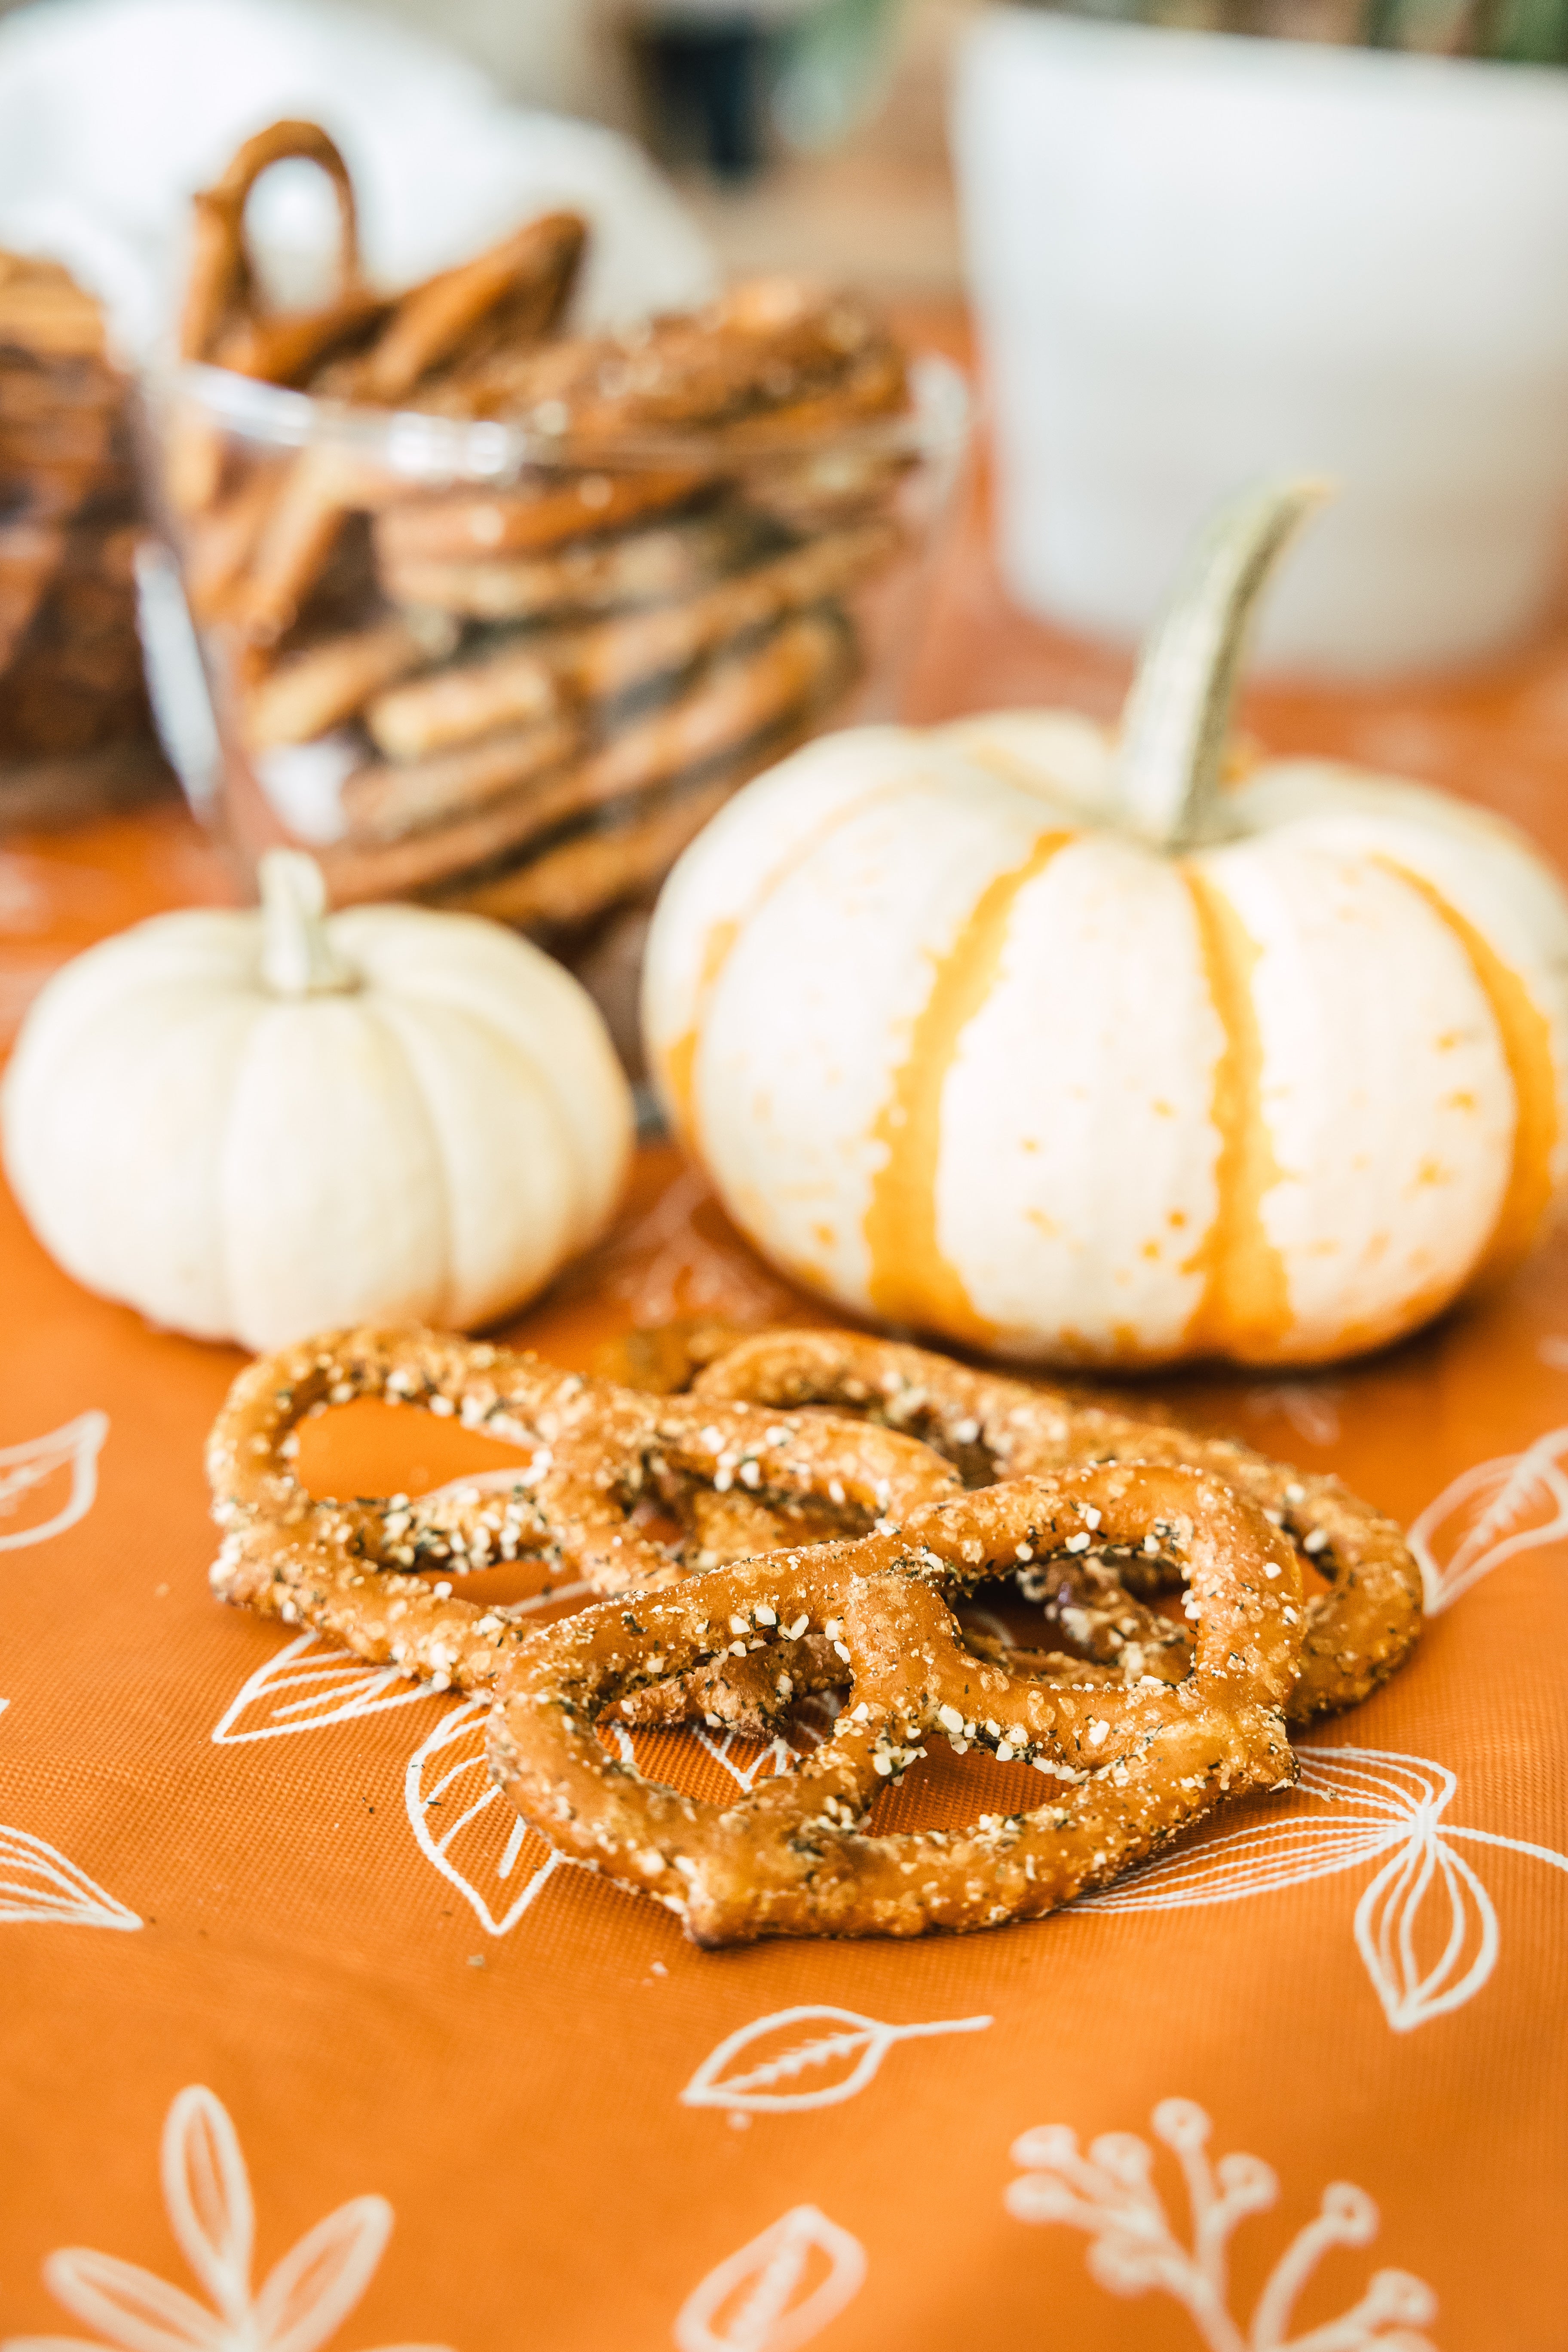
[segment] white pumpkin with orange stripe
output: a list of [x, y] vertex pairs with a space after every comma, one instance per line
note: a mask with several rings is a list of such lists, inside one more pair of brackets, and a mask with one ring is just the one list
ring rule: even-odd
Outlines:
[[1524, 1253], [1568, 1175], [1568, 897], [1531, 847], [1504, 824], [1437, 792], [1310, 759], [1266, 763], [1232, 789], [1218, 775], [1247, 614], [1273, 555], [1319, 490], [1288, 483], [1250, 492], [1209, 525], [1145, 657], [1119, 738], [1074, 713], [1005, 714], [921, 732], [884, 727], [825, 738], [751, 784], [691, 846], [666, 886], [649, 942], [644, 1009], [650, 1056], [667, 1108], [740, 1225], [775, 1264], [845, 1307], [1012, 1357], [1137, 1364], [1216, 1354], [1263, 1364], [1318, 1362], [1392, 1340]]

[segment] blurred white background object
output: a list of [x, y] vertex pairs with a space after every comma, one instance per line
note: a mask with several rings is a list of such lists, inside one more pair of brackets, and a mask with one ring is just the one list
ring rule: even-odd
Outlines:
[[1258, 649], [1278, 666], [1364, 674], [1486, 656], [1543, 619], [1559, 581], [1568, 495], [1568, 76], [1563, 72], [1100, 24], [1005, 6], [980, 19], [963, 53], [953, 123], [966, 247], [996, 416], [1001, 556], [1010, 589], [1028, 609], [1096, 634], [1132, 639], [1153, 617], [1176, 550], [1218, 495], [1256, 473], [1294, 469], [1337, 475], [1344, 493], [1307, 540], [1264, 614]]
[[[710, 252], [676, 195], [630, 142], [604, 127], [510, 106], [477, 64], [368, 15], [309, 0], [47, 0], [0, 23], [0, 243], [56, 255], [107, 301], [120, 339], [135, 353], [153, 348], [178, 299], [191, 192], [216, 176], [240, 140], [281, 115], [318, 119], [342, 145], [360, 193], [363, 244], [369, 273], [393, 288], [461, 259], [532, 214], [562, 204], [584, 210], [595, 228], [574, 317], [592, 326], [703, 299], [715, 282]], [[321, 240], [324, 226], [319, 175], [283, 167], [258, 190], [252, 226], [265, 267], [287, 280]]]

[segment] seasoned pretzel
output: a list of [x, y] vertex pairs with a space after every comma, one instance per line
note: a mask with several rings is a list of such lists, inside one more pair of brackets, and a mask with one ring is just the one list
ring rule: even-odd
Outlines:
[[[785, 1417], [743, 1406], [657, 1398], [556, 1370], [532, 1355], [413, 1328], [337, 1331], [259, 1360], [238, 1376], [208, 1441], [208, 1471], [219, 1525], [243, 1532], [260, 1528], [342, 1547], [350, 1557], [394, 1569], [451, 1562], [460, 1573], [518, 1557], [541, 1557], [609, 1592], [664, 1584], [717, 1559], [741, 1550], [816, 1531], [858, 1533], [958, 1486], [955, 1473], [928, 1448], [899, 1433], [821, 1416]], [[417, 1500], [312, 1498], [292, 1469], [301, 1421], [365, 1396], [416, 1406], [534, 1452], [528, 1466], [463, 1480]], [[638, 1513], [650, 1508], [673, 1526], [671, 1542], [644, 1529]]]
[[840, 593], [891, 559], [900, 542], [895, 527], [884, 521], [830, 534], [724, 579], [687, 602], [627, 613], [584, 627], [528, 633], [509, 648], [381, 696], [367, 713], [367, 725], [381, 749], [395, 759], [409, 759], [531, 719], [552, 708], [563, 690], [586, 701], [606, 700], [690, 664], [719, 647], [792, 613]]
[[321, 387], [373, 403], [391, 404], [408, 396], [426, 375], [460, 359], [478, 360], [502, 340], [531, 342], [548, 333], [559, 320], [574, 282], [587, 237], [587, 224], [579, 215], [563, 211], [541, 215], [467, 263], [439, 273], [401, 296], [373, 347], [350, 368], [342, 383]]
[[560, 767], [582, 748], [582, 730], [574, 719], [558, 711], [485, 738], [479, 741], [420, 761], [369, 764], [350, 773], [342, 787], [342, 804], [353, 846], [399, 841], [451, 817], [469, 814]]
[[[956, 1488], [955, 1474], [928, 1449], [899, 1434], [813, 1416], [801, 1423], [741, 1407], [700, 1407], [688, 1398], [662, 1400], [556, 1370], [531, 1355], [414, 1329], [338, 1331], [257, 1362], [237, 1379], [208, 1441], [208, 1473], [224, 1543], [212, 1580], [221, 1597], [346, 1640], [360, 1654], [447, 1685], [479, 1687], [513, 1636], [505, 1610], [432, 1592], [413, 1570], [435, 1565], [460, 1576], [524, 1557], [542, 1559], [553, 1580], [584, 1580], [605, 1592], [659, 1586], [714, 1563], [819, 1535], [854, 1534]], [[529, 1466], [461, 1480], [415, 1501], [312, 1498], [293, 1474], [300, 1422], [363, 1395], [414, 1405], [535, 1451]], [[658, 1695], [653, 1718], [699, 1712], [755, 1733], [771, 1728], [773, 1694], [748, 1666], [732, 1663]], [[824, 1643], [802, 1641], [795, 1655], [801, 1690], [831, 1683], [834, 1663]], [[647, 1528], [643, 1512], [663, 1520], [669, 1541]]]
[[620, 901], [635, 898], [662, 878], [681, 851], [743, 783], [798, 747], [813, 730], [813, 714], [807, 708], [788, 723], [752, 740], [739, 756], [716, 769], [705, 764], [702, 782], [679, 781], [647, 796], [646, 814], [619, 816], [612, 826], [589, 819], [587, 827], [493, 877], [458, 882], [428, 894], [430, 903], [550, 935], [572, 930]]
[[392, 561], [444, 562], [538, 552], [584, 536], [607, 534], [686, 504], [710, 484], [711, 477], [695, 469], [648, 468], [637, 473], [585, 472], [538, 474], [517, 488], [477, 496], [473, 491], [415, 499], [387, 514], [380, 528], [380, 545]]
[[[209, 361], [239, 373], [287, 385], [300, 381], [334, 348], [374, 324], [389, 306], [365, 285], [361, 272], [355, 199], [343, 156], [324, 131], [310, 122], [282, 121], [243, 143], [216, 184], [195, 195], [190, 269], [180, 331], [180, 356], [190, 361]], [[246, 208], [255, 183], [273, 163], [292, 158], [310, 161], [327, 175], [336, 196], [339, 217], [338, 286], [332, 299], [315, 310], [261, 316], [258, 310], [259, 286], [246, 238]]]
[[742, 281], [700, 312], [661, 318], [605, 337], [580, 337], [534, 352], [500, 355], [458, 373], [437, 398], [444, 412], [472, 416], [510, 415], [554, 442], [608, 443], [639, 432], [713, 428], [765, 411], [783, 411], [846, 378], [868, 352], [886, 345], [886, 333], [874, 315], [853, 297], [825, 294], [799, 281], [775, 278]]
[[[508, 1659], [489, 1727], [490, 1768], [515, 1804], [562, 1851], [651, 1895], [681, 1916], [691, 1937], [708, 1948], [780, 1936], [914, 1936], [935, 1929], [970, 1930], [1048, 1913], [1154, 1852], [1226, 1795], [1287, 1785], [1295, 1776], [1282, 1717], [1300, 1656], [1300, 1577], [1296, 1554], [1245, 1495], [1200, 1471], [1122, 1464], [1009, 1485], [928, 1507], [906, 1522], [897, 1564], [879, 1547], [825, 1546], [756, 1558], [626, 1606], [603, 1604], [536, 1633]], [[1010, 1572], [1021, 1553], [1040, 1557], [1095, 1539], [1158, 1549], [1184, 1577], [1196, 1634], [1192, 1675], [1176, 1687], [1148, 1681], [1122, 1693], [1018, 1676], [968, 1652], [942, 1592]], [[689, 1676], [733, 1654], [767, 1660], [816, 1633], [833, 1644], [850, 1684], [832, 1738], [789, 1775], [761, 1782], [731, 1807], [710, 1805], [654, 1782], [608, 1755], [596, 1733], [604, 1711], [672, 1676]], [[1037, 1809], [985, 1816], [966, 1831], [872, 1834], [870, 1805], [939, 1736], [1035, 1766], [1058, 1785]]]
[[457, 625], [438, 614], [393, 616], [317, 642], [277, 663], [244, 698], [242, 732], [252, 751], [311, 741], [361, 710], [370, 698], [428, 664], [447, 657], [456, 648]]
[[[840, 1330], [765, 1332], [746, 1339], [697, 1375], [694, 1394], [794, 1407], [814, 1404], [860, 1413], [918, 1435], [961, 1466], [969, 1484], [1056, 1473], [1087, 1462], [1129, 1460], [1189, 1465], [1226, 1481], [1247, 1495], [1283, 1529], [1331, 1588], [1308, 1601], [1301, 1671], [1289, 1705], [1290, 1720], [1300, 1723], [1359, 1703], [1401, 1665], [1422, 1631], [1420, 1573], [1399, 1528], [1334, 1479], [1270, 1460], [1238, 1443], [1126, 1414], [1056, 1390], [975, 1371], [934, 1353]], [[1118, 1598], [1114, 1584], [1096, 1600], [1081, 1591], [1065, 1596], [1085, 1629], [1098, 1608], [1093, 1629], [1103, 1651], [1126, 1620], [1139, 1628], [1130, 1638], [1168, 1650], [1170, 1642], [1128, 1596]], [[1138, 1579], [1135, 1563], [1120, 1580]]]
[[383, 584], [395, 602], [432, 606], [467, 617], [492, 621], [527, 619], [568, 613], [594, 613], [660, 602], [691, 593], [742, 562], [755, 549], [757, 522], [736, 509], [723, 509], [612, 537], [584, 539], [545, 554], [439, 562], [399, 557], [384, 537], [376, 540]]
[[[677, 788], [663, 795], [649, 813], [614, 826], [580, 833], [494, 879], [441, 891], [437, 903], [522, 929], [556, 933], [572, 930], [619, 901], [629, 898], [656, 883], [758, 764], [750, 760], [704, 784]], [[783, 755], [770, 742], [767, 759]]]
[[[826, 613], [817, 612], [784, 623], [772, 636], [708, 665], [682, 693], [554, 774], [520, 782], [481, 806], [454, 814], [450, 824], [394, 842], [362, 844], [350, 840], [326, 845], [317, 853], [334, 904], [451, 887], [458, 877], [475, 875], [612, 802], [629, 802], [695, 770], [761, 742], [831, 698], [851, 674], [852, 651], [844, 628]], [[476, 772], [487, 774], [491, 748], [482, 741], [445, 760], [472, 761]], [[519, 730], [504, 755], [519, 752], [531, 730]]]

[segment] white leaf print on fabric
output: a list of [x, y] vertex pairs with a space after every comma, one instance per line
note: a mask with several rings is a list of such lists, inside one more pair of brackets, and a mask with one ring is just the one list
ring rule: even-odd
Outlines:
[[[29, 1832], [0, 1824], [0, 1924], [23, 1922], [89, 1926], [124, 1931], [139, 1930], [144, 1923], [52, 1845]], [[9, 1706], [9, 1699], [0, 1698], [0, 1715]]]
[[110, 1425], [107, 1414], [93, 1409], [47, 1435], [0, 1450], [0, 1549], [16, 1549], [39, 1543], [67, 1530], [85, 1516], [97, 1496], [97, 1460]]
[[[207, 2301], [203, 2303], [136, 2264], [89, 2249], [60, 2249], [44, 2262], [44, 2283], [71, 2315], [99, 2331], [95, 2341], [132, 2352], [314, 2352], [334, 2335], [363, 2293], [380, 2261], [393, 2225], [393, 2208], [374, 2194], [352, 2199], [307, 2233], [253, 2291], [254, 2208], [247, 2168], [233, 2123], [216, 2095], [201, 2084], [181, 2090], [169, 2108], [162, 2140], [162, 2182], [172, 2231]], [[59, 2352], [80, 2339], [9, 2338], [0, 2352]], [[443, 2352], [443, 2347], [404, 2345], [384, 2352]]]
[[[299, 1733], [437, 1696], [433, 1685], [405, 1677], [395, 1665], [372, 1665], [345, 1648], [330, 1646], [325, 1636], [309, 1631], [294, 1638], [247, 1677], [210, 1736], [215, 1744], [240, 1744]], [[587, 1595], [594, 1589], [584, 1580], [552, 1588], [506, 1606], [497, 1612], [519, 1619]]]
[[1458, 1476], [1420, 1515], [1409, 1531], [1409, 1543], [1422, 1572], [1426, 1614], [1439, 1614], [1480, 1579], [1521, 1552], [1568, 1538], [1568, 1477], [1563, 1464], [1568, 1450], [1568, 1426], [1548, 1432], [1521, 1452], [1479, 1464]]
[[[420, 1849], [469, 1905], [488, 1934], [500, 1937], [515, 1927], [558, 1869], [582, 1866], [552, 1847], [519, 1815], [488, 1772], [485, 1733], [492, 1702], [481, 1694], [454, 1707], [412, 1756], [405, 1777], [406, 1812]], [[617, 1727], [616, 1736], [624, 1759], [633, 1760], [627, 1732]]]
[[465, 1701], [448, 1713], [411, 1758], [405, 1775], [405, 1796], [409, 1822], [425, 1855], [468, 1903], [486, 1932], [497, 1937], [511, 1930], [554, 1874], [567, 1860], [528, 1827], [488, 1774], [485, 1731], [490, 1711], [490, 1699], [481, 1695]]
[[857, 2294], [866, 2277], [866, 2256], [858, 2241], [811, 2205], [798, 2206], [714, 2268], [687, 2299], [675, 2322], [673, 2339], [679, 2352], [792, 2352], [818, 2336]]
[[407, 1679], [395, 1666], [373, 1666], [345, 1649], [331, 1646], [324, 1636], [308, 1631], [291, 1641], [248, 1676], [210, 1735], [214, 1744], [239, 1744], [289, 1736], [433, 1697], [430, 1686]]
[[126, 1931], [140, 1929], [144, 1923], [48, 1843], [26, 1832], [0, 1824], [0, 1923], [33, 1922], [79, 1925]]
[[1248, 1391], [1246, 1401], [1247, 1412], [1259, 1416], [1282, 1416], [1300, 1437], [1314, 1445], [1328, 1446], [1337, 1443], [1342, 1431], [1338, 1403], [1345, 1392], [1342, 1389], [1302, 1382], [1275, 1384]]
[[1495, 1967], [1500, 1943], [1495, 1908], [1475, 1871], [1448, 1843], [1456, 1839], [1502, 1848], [1568, 1871], [1568, 1857], [1553, 1849], [1458, 1824], [1443, 1818], [1458, 1785], [1448, 1769], [1417, 1757], [1360, 1748], [1298, 1748], [1300, 1796], [1335, 1810], [1267, 1820], [1151, 1864], [1072, 1907], [1079, 1912], [1150, 1912], [1226, 1904], [1307, 1882], [1388, 1856], [1357, 1902], [1354, 1937], [1392, 2029], [1405, 2032], [1461, 2006], [1479, 1991]]
[[1076, 2132], [1064, 2126], [1037, 2126], [1015, 2141], [1011, 2156], [1026, 2170], [1004, 2192], [1007, 2210], [1024, 2223], [1065, 2223], [1089, 2234], [1088, 2267], [1099, 2285], [1125, 2298], [1159, 2288], [1184, 2307], [1206, 2352], [1436, 2352], [1429, 2337], [1415, 2332], [1436, 2316], [1436, 2298], [1426, 2283], [1405, 2271], [1377, 2270], [1358, 2302], [1338, 2318], [1297, 2336], [1289, 2332], [1300, 2294], [1329, 2249], [1366, 2246], [1378, 2233], [1379, 2210], [1363, 2189], [1335, 2182], [1322, 2191], [1319, 2213], [1299, 2231], [1271, 2271], [1247, 2324], [1231, 2314], [1227, 2272], [1229, 2242], [1241, 2221], [1275, 2205], [1279, 2187], [1274, 2169], [1256, 2157], [1237, 2152], [1209, 2162], [1210, 2118], [1201, 2105], [1170, 2098], [1153, 2109], [1152, 2131], [1180, 2161], [1190, 2208], [1190, 2244], [1179, 2240], [1152, 2178], [1154, 2150], [1131, 2133], [1105, 2133], [1080, 2155]]
[[[839, 2007], [810, 2005], [791, 2008], [763, 2017], [731, 2033], [709, 2054], [679, 2095], [680, 2104], [744, 2113], [786, 2112], [826, 2107], [854, 2096], [874, 2078], [889, 2051], [899, 2042], [984, 2030], [994, 2021], [989, 2015], [895, 2026]], [[792, 2087], [803, 2075], [808, 2078], [804, 2087]]]

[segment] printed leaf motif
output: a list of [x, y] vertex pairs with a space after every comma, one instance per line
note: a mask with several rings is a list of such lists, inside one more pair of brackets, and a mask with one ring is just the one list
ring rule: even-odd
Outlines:
[[748, 1761], [744, 1759], [744, 1750], [756, 1743], [727, 1729], [716, 1740], [705, 1725], [695, 1722], [687, 1727], [698, 1745], [723, 1767], [742, 1792], [749, 1792], [759, 1779], [786, 1776], [798, 1759], [795, 1750], [783, 1737], [775, 1736]]
[[866, 2256], [858, 2241], [811, 2205], [799, 2205], [710, 2273], [688, 2298], [676, 2320], [673, 2335], [679, 2352], [793, 2352], [819, 2335], [858, 2293], [866, 2277]]
[[1152, 2111], [1152, 2135], [1175, 2154], [1184, 2177], [1190, 2213], [1190, 2244], [1178, 2236], [1153, 2179], [1154, 2150], [1132, 2133], [1104, 2133], [1080, 2154], [1075, 2131], [1058, 2124], [1027, 2131], [1013, 2145], [1013, 2158], [1024, 2170], [1004, 2193], [1007, 2209], [1019, 2221], [1077, 2227], [1091, 2239], [1086, 2260], [1093, 2279], [1109, 2293], [1128, 2297], [1160, 2289], [1183, 2306], [1206, 2352], [1436, 2352], [1429, 2338], [1413, 2331], [1436, 2316], [1436, 2298], [1426, 2283], [1406, 2272], [1378, 2270], [1357, 2303], [1336, 2319], [1300, 2336], [1289, 2333], [1300, 2294], [1327, 2252], [1369, 2244], [1379, 2228], [1379, 2210], [1362, 2189], [1339, 2181], [1322, 2190], [1318, 2215], [1300, 2229], [1274, 2266], [1246, 2326], [1230, 2310], [1228, 2244], [1242, 2221], [1274, 2207], [1279, 2189], [1274, 2169], [1257, 2158], [1238, 2151], [1212, 2163], [1206, 2151], [1212, 2126], [1205, 2111], [1192, 2101], [1167, 2098]]
[[0, 1923], [52, 1922], [129, 1931], [142, 1928], [142, 1919], [124, 1906], [53, 1846], [26, 1832], [0, 1825]]
[[491, 1703], [479, 1696], [452, 1709], [411, 1758], [405, 1776], [405, 1807], [420, 1849], [467, 1901], [488, 1933], [497, 1937], [509, 1933], [565, 1859], [525, 1823], [488, 1774], [485, 1730]]
[[1495, 1909], [1479, 1876], [1449, 1842], [1458, 1839], [1510, 1849], [1568, 1872], [1568, 1857], [1548, 1848], [1459, 1825], [1444, 1818], [1458, 1786], [1447, 1769], [1415, 1756], [1348, 1748], [1299, 1750], [1300, 1796], [1336, 1809], [1331, 1815], [1300, 1813], [1260, 1822], [1154, 1862], [1074, 1907], [1079, 1912], [1162, 1911], [1224, 1904], [1299, 1885], [1387, 1855], [1359, 1900], [1352, 1924], [1356, 1944], [1392, 2028], [1405, 2032], [1460, 2006], [1479, 1992], [1496, 1967], [1500, 1940]]
[[42, 1437], [0, 1450], [0, 1549], [16, 1549], [41, 1542], [68, 1529], [84, 1517], [96, 1497], [98, 1456], [110, 1426], [106, 1414], [95, 1409]]
[[331, 1646], [322, 1635], [308, 1632], [294, 1638], [248, 1676], [210, 1735], [215, 1744], [237, 1744], [289, 1736], [432, 1697], [429, 1687], [405, 1677], [395, 1666], [372, 1666], [347, 1650]]
[[806, 2005], [766, 2015], [730, 2035], [705, 2059], [679, 2095], [684, 2105], [714, 2107], [742, 2114], [795, 2111], [829, 2106], [853, 2097], [872, 2080], [894, 2043], [924, 2037], [976, 2032], [991, 2025], [990, 2016], [900, 2025], [888, 2024], [839, 2007]]
[[[498, 1937], [514, 1927], [558, 1868], [582, 1866], [556, 1851], [526, 1824], [489, 1777], [486, 1758], [486, 1729], [491, 1701], [480, 1695], [454, 1707], [412, 1756], [405, 1777], [405, 1807], [416, 1841], [431, 1863], [463, 1895], [488, 1933]], [[624, 1759], [633, 1754], [627, 1733], [616, 1730]]]
[[[253, 2292], [254, 2208], [247, 2172], [233, 2121], [211, 2090], [194, 2084], [178, 2093], [168, 2112], [162, 2140], [162, 2181], [173, 2231], [212, 2307], [141, 2267], [91, 2249], [67, 2248], [48, 2255], [43, 2266], [46, 2284], [72, 2315], [98, 2331], [96, 2341], [125, 2352], [319, 2352], [360, 2300], [378, 2264], [393, 2225], [393, 2208], [379, 2195], [352, 2199], [308, 2232]], [[10, 2338], [0, 2352], [58, 2352], [80, 2339]], [[403, 2346], [386, 2352], [442, 2352], [442, 2347]]]
[[1454, 1480], [1421, 1514], [1410, 1529], [1409, 1541], [1423, 1575], [1426, 1614], [1439, 1614], [1480, 1579], [1519, 1553], [1568, 1538], [1568, 1479], [1562, 1458], [1568, 1450], [1568, 1426], [1544, 1433], [1524, 1451], [1477, 1465]]

